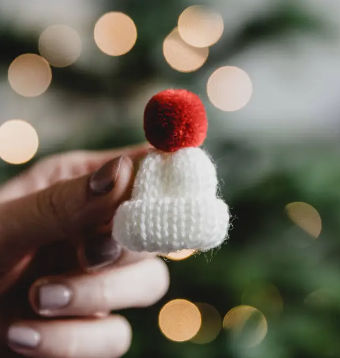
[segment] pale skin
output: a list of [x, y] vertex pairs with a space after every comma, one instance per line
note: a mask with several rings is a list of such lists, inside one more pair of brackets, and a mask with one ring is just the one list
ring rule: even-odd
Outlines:
[[[131, 307], [143, 307], [155, 304], [166, 292], [169, 285], [168, 271], [164, 262], [153, 254], [131, 252], [120, 247], [110, 236], [112, 220], [115, 211], [121, 202], [129, 198], [134, 177], [133, 165], [148, 152], [147, 144], [118, 150], [101, 152], [75, 152], [54, 156], [39, 162], [26, 172], [0, 187], [0, 358], [13, 358], [25, 356], [44, 358], [111, 358], [123, 356], [131, 344], [132, 329], [124, 317], [109, 312]], [[59, 292], [61, 287], [67, 288], [67, 294]]]

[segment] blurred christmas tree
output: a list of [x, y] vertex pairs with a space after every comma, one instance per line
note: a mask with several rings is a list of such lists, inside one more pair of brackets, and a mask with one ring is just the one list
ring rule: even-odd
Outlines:
[[[302, 34], [324, 39], [331, 44], [334, 28], [311, 10], [306, 1], [300, 5], [292, 1], [212, 1], [208, 4], [221, 13], [224, 19], [225, 31], [218, 43], [211, 48], [207, 62], [197, 71], [185, 73], [172, 69], [163, 57], [162, 46], [164, 39], [177, 25], [178, 17], [185, 8], [194, 4], [183, 0], [162, 1], [148, 0], [132, 0], [89, 3], [76, 1], [69, 1], [63, 11], [76, 12], [78, 7], [89, 35], [83, 41], [84, 53], [73, 66], [53, 69], [52, 85], [40, 99], [22, 98], [14, 93], [7, 102], [7, 69], [14, 58], [24, 53], [38, 53], [38, 32], [26, 32], [19, 13], [4, 12], [0, 33], [2, 81], [1, 88], [3, 113], [1, 120], [21, 118], [34, 123], [42, 142], [37, 156], [28, 164], [16, 166], [2, 162], [0, 174], [3, 182], [47, 154], [74, 149], [99, 149], [117, 147], [143, 141], [142, 112], [148, 98], [157, 91], [171, 87], [183, 87], [200, 94], [207, 107], [211, 130], [206, 147], [216, 161], [221, 179], [221, 191], [231, 208], [233, 223], [229, 241], [216, 253], [194, 256], [183, 261], [169, 262], [172, 284], [167, 296], [153, 308], [125, 311], [134, 329], [133, 345], [126, 357], [240, 357], [283, 358], [340, 357], [340, 346], [337, 339], [340, 311], [340, 290], [337, 284], [340, 276], [338, 232], [340, 228], [337, 216], [340, 204], [337, 126], [332, 127], [330, 138], [308, 137], [308, 121], [305, 127], [293, 127], [293, 137], [282, 124], [286, 119], [278, 107], [269, 127], [262, 126], [254, 135], [251, 120], [264, 113], [249, 105], [243, 114], [221, 112], [210, 103], [206, 93], [206, 83], [212, 72], [221, 66], [231, 65], [243, 67], [254, 80], [259, 74], [246, 66], [259, 60], [259, 55], [272, 57], [272, 50], [283, 62], [287, 55], [294, 66], [285, 68], [286, 73], [274, 73], [281, 78], [281, 86], [288, 86], [287, 93], [300, 90], [283, 83], [285, 77], [298, 76], [302, 60], [295, 57], [301, 45], [293, 39]], [[222, 332], [209, 344], [171, 342], [162, 335], [157, 323], [160, 309], [168, 301], [177, 298], [207, 303], [216, 308], [222, 317], [235, 306], [248, 305], [260, 311], [243, 310], [229, 314], [225, 320], [226, 332]], [[99, 51], [91, 37], [97, 18], [108, 11], [120, 11], [132, 17], [138, 32], [138, 39], [132, 50], [122, 57], [111, 57]], [[309, 118], [311, 111], [304, 107], [298, 112], [294, 106], [294, 116], [288, 121], [299, 123], [304, 115]], [[280, 69], [274, 61], [256, 68], [260, 74]], [[37, 12], [40, 1], [18, 5], [24, 11]], [[232, 125], [243, 118], [249, 119], [242, 132]], [[305, 86], [318, 86], [318, 82], [305, 77]], [[262, 91], [253, 79], [254, 97]], [[295, 202], [306, 202], [318, 211], [305, 204], [286, 205]], [[270, 93], [279, 91], [279, 87], [266, 89]], [[338, 108], [335, 115], [325, 110], [333, 119], [338, 117]], [[81, 5], [87, 9], [82, 16]], [[72, 27], [72, 17], [66, 23]], [[3, 0], [2, 9], [9, 5]], [[61, 16], [56, 23], [64, 23]], [[292, 40], [294, 45], [285, 47]], [[46, 14], [50, 10], [45, 3]]]

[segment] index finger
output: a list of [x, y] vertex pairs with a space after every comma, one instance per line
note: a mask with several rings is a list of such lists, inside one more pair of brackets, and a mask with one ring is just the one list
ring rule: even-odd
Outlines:
[[100, 166], [109, 160], [114, 156], [121, 156], [121, 155], [130, 157], [133, 161], [137, 161], [144, 157], [152, 146], [148, 142], [132, 146], [128, 146], [116, 149], [89, 152], [85, 152], [88, 162], [91, 164]]
[[85, 175], [96, 170], [111, 159], [122, 155], [130, 157], [135, 163], [143, 158], [151, 147], [147, 142], [133, 146], [129, 146], [115, 149], [98, 151], [76, 151], [59, 154], [48, 157], [39, 162], [27, 171], [16, 177], [0, 187], [0, 201], [2, 202], [15, 199], [35, 192], [43, 189], [61, 180], [71, 179]]

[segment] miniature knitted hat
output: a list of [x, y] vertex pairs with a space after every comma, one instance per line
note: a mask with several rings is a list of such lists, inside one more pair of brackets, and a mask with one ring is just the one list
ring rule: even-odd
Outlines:
[[209, 157], [202, 149], [198, 148], [205, 140], [208, 125], [204, 106], [198, 96], [186, 90], [166, 90], [154, 96], [147, 104], [144, 115], [144, 129], [147, 139], [155, 148], [150, 150], [142, 162], [136, 176], [131, 199], [121, 204], [115, 215], [113, 223], [113, 237], [125, 247], [133, 251], [145, 251], [166, 254], [184, 249], [192, 249], [204, 251], [220, 246], [227, 236], [229, 225], [229, 208], [223, 200], [217, 197], [217, 190], [218, 182], [215, 167]]

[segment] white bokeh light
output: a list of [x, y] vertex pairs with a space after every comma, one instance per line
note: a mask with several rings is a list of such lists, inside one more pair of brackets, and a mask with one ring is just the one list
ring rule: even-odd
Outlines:
[[25, 121], [21, 120], [9, 120], [0, 126], [0, 158], [5, 161], [11, 164], [21, 164], [27, 162], [33, 158], [37, 151], [39, 146], [39, 141], [37, 133], [34, 128], [30, 124]]
[[172, 68], [180, 72], [193, 72], [197, 70], [204, 65], [209, 55], [209, 48], [196, 48], [187, 44], [180, 36], [177, 28], [175, 28], [165, 39], [163, 43], [163, 54], [166, 61]]
[[59, 67], [66, 67], [70, 65], [76, 61], [80, 55], [81, 51], [81, 40], [77, 32], [72, 28], [68, 26], [64, 25], [54, 25], [47, 28], [41, 35], [39, 39], [39, 49], [40, 53], [52, 66]]

